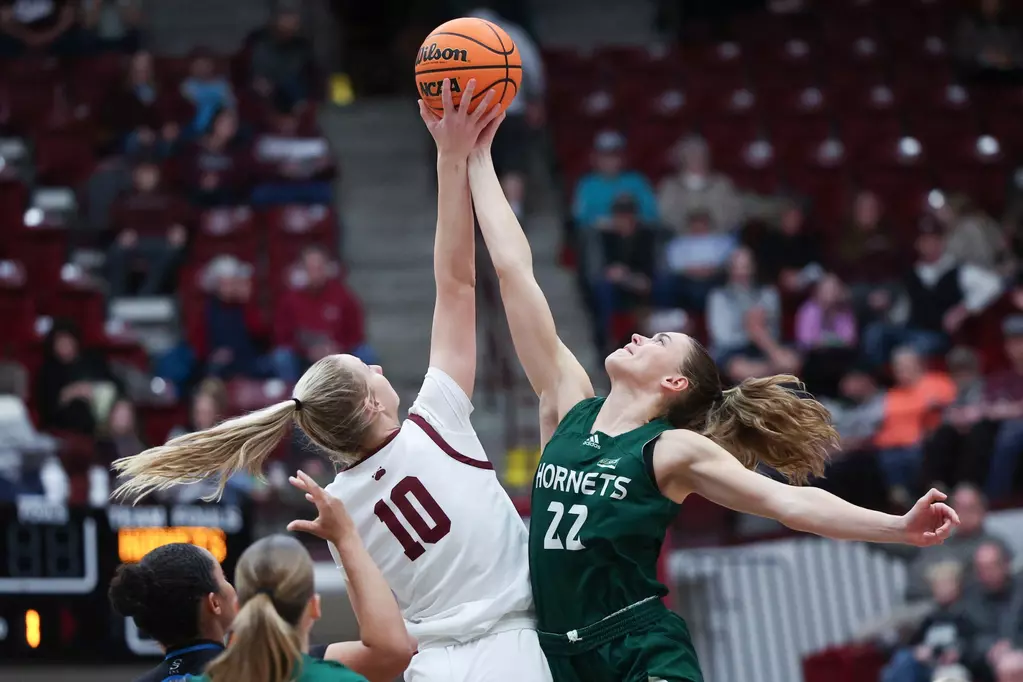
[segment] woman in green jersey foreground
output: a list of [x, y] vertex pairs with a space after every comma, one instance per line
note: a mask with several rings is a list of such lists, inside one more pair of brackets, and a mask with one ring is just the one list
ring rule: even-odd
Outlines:
[[[334, 543], [343, 559], [350, 578], [357, 575], [359, 589], [348, 589], [355, 614], [372, 614], [372, 618], [360, 620], [360, 641], [331, 644], [326, 650], [325, 661], [308, 655], [310, 630], [321, 615], [319, 595], [315, 593], [313, 561], [302, 543], [288, 535], [273, 535], [260, 539], [243, 552], [234, 571], [239, 609], [231, 625], [230, 646], [209, 664], [203, 677], [183, 677], [194, 682], [363, 682], [391, 679], [408, 664], [409, 656], [396, 669], [394, 653], [414, 650], [393, 595], [363, 546], [345, 507], [300, 470], [291, 480], [318, 509], [317, 519], [292, 521], [287, 530], [307, 532]], [[370, 648], [364, 641], [383, 645]]]
[[500, 280], [501, 293], [516, 352], [539, 399], [543, 456], [533, 484], [529, 538], [531, 579], [541, 639], [555, 682], [702, 682], [702, 675], [686, 624], [660, 602], [667, 589], [656, 580], [656, 566], [663, 539], [680, 503], [692, 492], [737, 511], [773, 518], [793, 529], [838, 539], [930, 545], [942, 542], [959, 520], [942, 493], [932, 489], [904, 516], [893, 516], [853, 506], [818, 488], [789, 486], [752, 471], [760, 464], [770, 466], [797, 484], [823, 473], [828, 451], [838, 440], [827, 411], [791, 375], [748, 380], [724, 390], [715, 363], [701, 344], [683, 333], [660, 333], [650, 338], [634, 335], [631, 343], [609, 355], [604, 363], [612, 383], [609, 396], [599, 399], [579, 362], [559, 339], [548, 304], [533, 275], [530, 246], [502, 191], [490, 157], [490, 145], [500, 117], [483, 133], [469, 161], [470, 184], [480, 227]]

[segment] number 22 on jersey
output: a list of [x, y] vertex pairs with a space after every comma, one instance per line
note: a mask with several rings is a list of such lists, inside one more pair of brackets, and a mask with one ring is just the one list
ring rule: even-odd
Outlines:
[[558, 533], [562, 521], [566, 514], [565, 506], [560, 502], [552, 500], [546, 510], [554, 514], [544, 538], [544, 550], [561, 550], [578, 551], [586, 548], [578, 537], [588, 516], [588, 508], [582, 504], [574, 504], [567, 510], [568, 516], [573, 517], [572, 523], [563, 542]]
[[[374, 512], [400, 544], [409, 560], [414, 561], [425, 553], [424, 544], [436, 544], [451, 531], [451, 521], [417, 476], [407, 476], [396, 484], [389, 494], [390, 505], [386, 499], [379, 500], [374, 507]], [[414, 537], [399, 519], [398, 514], [402, 516], [418, 537]]]

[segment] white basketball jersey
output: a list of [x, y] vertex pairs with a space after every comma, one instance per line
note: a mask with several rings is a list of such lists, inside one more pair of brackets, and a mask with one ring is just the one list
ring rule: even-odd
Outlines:
[[[339, 474], [326, 490], [344, 502], [364, 543], [394, 593], [412, 635], [422, 648], [467, 642], [487, 634], [535, 626], [528, 568], [527, 530], [496, 475], [470, 423], [471, 402], [455, 381], [437, 368], [430, 368], [420, 392], [401, 428], [384, 446]], [[339, 567], [337, 548], [329, 546]]]

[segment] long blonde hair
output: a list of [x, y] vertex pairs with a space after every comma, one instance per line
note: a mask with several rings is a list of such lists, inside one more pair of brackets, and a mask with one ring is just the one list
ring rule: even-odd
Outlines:
[[689, 387], [669, 407], [666, 416], [673, 426], [699, 432], [728, 450], [747, 468], [754, 469], [762, 463], [783, 474], [790, 483], [801, 484], [823, 475], [830, 454], [838, 445], [838, 435], [831, 422], [831, 416], [827, 409], [806, 392], [803, 383], [795, 376], [785, 375], [746, 379], [734, 387], [722, 390], [717, 366], [704, 347], [695, 341], [680, 371], [689, 379]]
[[323, 449], [334, 462], [346, 465], [355, 459], [372, 421], [373, 414], [369, 404], [370, 394], [367, 381], [345, 366], [336, 355], [322, 358], [306, 371], [295, 386], [293, 398], [245, 415], [224, 421], [208, 429], [179, 436], [162, 445], [113, 462], [112, 468], [127, 479], [114, 491], [114, 498], [132, 498], [136, 501], [153, 491], [216, 477], [219, 485], [212, 499], [221, 497], [229, 477], [241, 471], [260, 476], [263, 464], [278, 446], [292, 424], [297, 424], [311, 442]]
[[229, 647], [207, 667], [207, 674], [212, 682], [285, 682], [298, 677], [302, 651], [302, 639], [297, 627], [315, 594], [313, 562], [304, 547], [296, 538], [278, 534], [263, 538], [244, 551], [235, 569], [235, 585], [241, 607], [234, 621]]

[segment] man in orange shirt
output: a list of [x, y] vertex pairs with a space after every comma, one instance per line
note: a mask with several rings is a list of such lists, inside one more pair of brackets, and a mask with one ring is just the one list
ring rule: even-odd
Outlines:
[[955, 398], [956, 388], [950, 377], [942, 372], [927, 371], [919, 354], [910, 347], [896, 349], [892, 356], [892, 368], [897, 383], [885, 396], [883, 423], [873, 442], [878, 450], [879, 464], [883, 472], [893, 501], [899, 502], [911, 500], [911, 491], [918, 483], [922, 455], [921, 444], [930, 419]]

